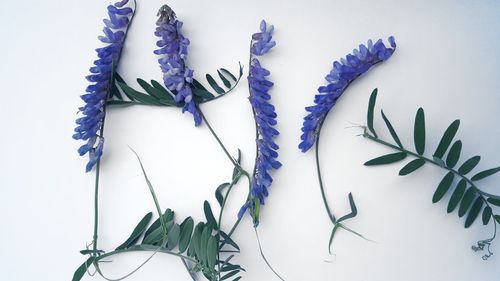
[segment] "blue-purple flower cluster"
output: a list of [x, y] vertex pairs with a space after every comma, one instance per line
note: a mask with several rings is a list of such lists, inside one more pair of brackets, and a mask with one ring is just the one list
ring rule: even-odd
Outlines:
[[102, 155], [104, 140], [101, 130], [104, 122], [106, 102], [112, 86], [113, 74], [118, 63], [124, 42], [126, 31], [134, 11], [129, 7], [124, 7], [128, 2], [128, 0], [123, 0], [107, 7], [109, 18], [103, 20], [105, 25], [104, 32], [104, 36], [99, 36], [98, 39], [107, 45], [101, 48], [96, 49], [98, 59], [94, 61], [94, 65], [90, 69], [91, 74], [85, 78], [92, 84], [87, 87], [86, 93], [80, 97], [86, 104], [78, 110], [84, 115], [76, 120], [77, 127], [75, 129], [74, 139], [87, 141], [78, 149], [78, 153], [82, 156], [89, 153], [89, 161], [86, 166], [86, 171], [89, 172], [99, 160]]
[[163, 80], [166, 87], [175, 94], [175, 101], [179, 103], [184, 102], [182, 112], [188, 111], [193, 115], [196, 126], [201, 124], [201, 116], [197, 109], [192, 93], [193, 71], [186, 66], [186, 62], [188, 51], [189, 40], [180, 33], [180, 29], [183, 24], [181, 21], [177, 20], [174, 12], [169, 6], [165, 5], [160, 8], [158, 13], [159, 17], [156, 28], [155, 35], [160, 38], [157, 42], [159, 49], [154, 51], [155, 54], [161, 56], [158, 60], [161, 69], [163, 73]]
[[[266, 78], [270, 75], [270, 71], [262, 67], [259, 60], [253, 56], [261, 56], [265, 54], [277, 44], [272, 39], [272, 33], [274, 28], [271, 24], [269, 27], [263, 19], [260, 25], [261, 32], [253, 34], [252, 39], [250, 66], [248, 79], [250, 95], [249, 100], [252, 106], [257, 127], [258, 137], [256, 141], [257, 149], [257, 154], [251, 190], [251, 200], [244, 205], [238, 215], [240, 219], [250, 206], [255, 207], [255, 204], [265, 204], [265, 199], [268, 195], [268, 189], [272, 182], [272, 178], [269, 173], [271, 170], [280, 168], [281, 164], [277, 159], [278, 153], [276, 152], [279, 148], [274, 139], [279, 133], [274, 127], [277, 123], [276, 119], [277, 115], [274, 106], [269, 102], [271, 98], [269, 91], [274, 84]], [[254, 214], [254, 224], [258, 225], [258, 214]]]
[[391, 57], [396, 47], [394, 37], [387, 38], [391, 47], [386, 47], [380, 38], [375, 44], [369, 39], [367, 46], [361, 44], [358, 49], [353, 49], [353, 54], [349, 54], [344, 58], [333, 63], [333, 68], [329, 74], [324, 78], [330, 83], [317, 89], [320, 94], [316, 95], [314, 101], [315, 105], [305, 108], [309, 113], [304, 119], [302, 130], [301, 141], [298, 148], [305, 152], [310, 149], [315, 143], [322, 124], [327, 115], [336, 103], [338, 99], [349, 85], [352, 82], [358, 77], [369, 70], [373, 66], [378, 63], [385, 61]]

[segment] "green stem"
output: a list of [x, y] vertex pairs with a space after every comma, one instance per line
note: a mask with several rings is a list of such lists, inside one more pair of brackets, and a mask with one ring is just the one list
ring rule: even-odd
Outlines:
[[93, 246], [94, 254], [97, 255], [96, 250], [97, 250], [98, 232], [98, 204], [99, 188], [100, 168], [100, 160], [98, 160], [96, 164], [96, 174], [95, 181], [94, 202], [94, 221], [93, 242]]
[[324, 189], [321, 173], [319, 155], [319, 150], [320, 136], [321, 128], [323, 124], [323, 120], [319, 126], [319, 128], [316, 140], [315, 149], [315, 154], [317, 173], [319, 185], [323, 202], [328, 215], [330, 219], [333, 224], [336, 224], [336, 219], [329, 206]]
[[442, 168], [449, 171], [458, 176], [464, 180], [472, 186], [480, 195], [484, 199], [486, 204], [489, 204], [483, 196], [491, 197], [496, 199], [500, 197], [483, 191], [476, 186], [473, 181], [466, 177], [467, 176], [462, 175], [456, 170], [442, 165], [436, 161], [433, 160], [426, 157], [400, 147], [379, 139], [371, 135], [367, 131], [363, 135], [364, 137], [369, 139], [380, 144], [384, 145], [399, 151], [423, 160], [434, 165]]
[[212, 134], [215, 138], [217, 142], [224, 152], [233, 165], [239, 170], [241, 171], [242, 170], [241, 167], [230, 154], [218, 136], [213, 129], [203, 113], [199, 107], [199, 105], [197, 108], [199, 113], [202, 118], [202, 119], [209, 129]]

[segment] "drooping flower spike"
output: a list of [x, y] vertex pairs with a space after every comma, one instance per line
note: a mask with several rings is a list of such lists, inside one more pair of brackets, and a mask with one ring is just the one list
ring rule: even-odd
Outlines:
[[89, 160], [86, 166], [86, 172], [91, 171], [102, 155], [103, 151], [104, 139], [102, 135], [102, 131], [105, 115], [105, 107], [111, 88], [114, 73], [118, 64], [126, 35], [127, 30], [134, 13], [133, 9], [125, 6], [129, 1], [123, 0], [107, 7], [109, 18], [103, 20], [105, 26], [103, 31], [105, 35], [97, 37], [101, 42], [107, 44], [103, 47], [96, 49], [98, 59], [94, 61], [94, 65], [90, 69], [91, 74], [85, 78], [92, 84], [87, 87], [86, 93], [80, 97], [86, 104], [78, 110], [84, 115], [76, 120], [77, 127], [75, 129], [74, 139], [87, 141], [78, 149], [78, 153], [82, 156], [88, 153]]
[[387, 38], [391, 47], [386, 47], [380, 38], [374, 45], [369, 39], [367, 46], [361, 44], [358, 49], [354, 49], [352, 54], [348, 54], [346, 57], [334, 62], [332, 71], [324, 78], [329, 82], [328, 85], [319, 87], [318, 90], [319, 94], [315, 96], [314, 102], [316, 104], [305, 108], [308, 114], [304, 119], [302, 130], [301, 141], [299, 148], [303, 152], [309, 150], [315, 143], [322, 124], [327, 115], [348, 86], [352, 82], [358, 77], [369, 70], [373, 66], [378, 63], [385, 61], [391, 57], [396, 48], [394, 37]]
[[276, 119], [277, 115], [274, 106], [270, 103], [271, 95], [268, 93], [274, 84], [266, 78], [270, 75], [270, 71], [262, 67], [258, 57], [268, 53], [276, 44], [272, 39], [272, 33], [275, 28], [271, 25], [268, 26], [263, 19], [260, 25], [260, 32], [253, 34], [250, 52], [250, 63], [248, 80], [250, 93], [249, 100], [252, 107], [257, 128], [257, 136], [256, 140], [257, 150], [257, 155], [251, 189], [250, 199], [239, 211], [238, 217], [241, 218], [248, 209], [252, 210], [252, 215], [254, 219], [254, 225], [257, 226], [259, 222], [259, 207], [265, 203], [265, 199], [268, 195], [268, 189], [272, 182], [272, 178], [269, 173], [271, 170], [281, 168], [281, 163], [275, 158], [279, 157], [277, 151], [279, 148], [274, 139], [279, 133], [274, 127], [277, 123]]
[[158, 12], [159, 20], [158, 18], [155, 34], [159, 39], [157, 42], [158, 49], [153, 52], [161, 56], [158, 60], [161, 69], [163, 73], [163, 80], [166, 87], [175, 94], [175, 101], [184, 103], [182, 112], [189, 111], [193, 116], [196, 127], [201, 123], [201, 116], [197, 109], [192, 93], [193, 71], [186, 66], [186, 62], [188, 51], [189, 40], [183, 36], [180, 30], [184, 22], [177, 20], [175, 13], [169, 6], [163, 5]]

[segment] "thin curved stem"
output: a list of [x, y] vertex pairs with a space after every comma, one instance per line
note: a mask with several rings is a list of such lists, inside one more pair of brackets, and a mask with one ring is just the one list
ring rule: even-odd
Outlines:
[[[109, 281], [117, 281], [122, 280], [134, 274], [148, 262], [159, 252], [175, 256], [180, 257], [182, 261], [188, 260], [202, 267], [205, 265], [199, 263], [194, 259], [190, 257], [177, 253], [171, 251], [163, 247], [152, 246], [146, 245], [137, 245], [127, 248], [128, 249], [117, 250], [103, 254], [99, 256], [94, 259], [93, 264], [100, 276]], [[129, 252], [142, 252], [144, 251], [153, 252], [153, 254], [149, 257], [136, 268], [129, 273], [121, 277], [116, 279], [112, 279], [105, 276], [104, 275], [98, 265], [99, 261], [105, 258]], [[191, 277], [195, 280], [193, 276]]]
[[266, 264], [271, 270], [280, 280], [285, 281], [274, 269], [268, 261], [265, 256], [262, 249], [260, 240], [257, 229], [258, 228], [254, 227], [255, 232], [259, 248], [259, 249], [261, 256]]
[[212, 134], [215, 138], [219, 145], [222, 149], [228, 158], [231, 162], [237, 169], [241, 171], [241, 167], [235, 160], [228, 151], [216, 133], [213, 129], [210, 124], [201, 110], [199, 106], [197, 108], [199, 113], [202, 118], [202, 119], [209, 129]]
[[336, 219], [329, 206], [324, 189], [321, 173], [319, 156], [319, 152], [320, 134], [323, 123], [325, 119], [322, 119], [324, 120], [320, 123], [317, 135], [315, 146], [315, 152], [316, 166], [319, 185], [323, 202], [328, 215], [330, 219], [334, 225], [336, 223]]
[[95, 180], [94, 201], [94, 223], [93, 240], [92, 244], [93, 244], [94, 255], [96, 255], [97, 248], [98, 234], [98, 210], [99, 192], [99, 188], [100, 168], [100, 160], [98, 160], [96, 164], [96, 175]]

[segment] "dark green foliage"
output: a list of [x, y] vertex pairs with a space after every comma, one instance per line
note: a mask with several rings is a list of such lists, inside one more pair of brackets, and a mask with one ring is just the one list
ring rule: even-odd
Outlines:
[[375, 104], [376, 102], [377, 93], [378, 91], [376, 87], [372, 92], [371, 96], [370, 96], [368, 109], [367, 118], [367, 126], [374, 136], [377, 137], [377, 135], [373, 127], [374, 111]]
[[[183, 102], [177, 103], [174, 99], [177, 91], [171, 91], [164, 86], [160, 82], [153, 80], [149, 83], [142, 79], [138, 78], [137, 82], [143, 91], [139, 91], [133, 88], [124, 81], [123, 78], [116, 73], [115, 80], [112, 87], [108, 101], [108, 105], [131, 105], [135, 104], [161, 106], [168, 106], [181, 107], [185, 104]], [[207, 82], [216, 94], [212, 93], [197, 80], [193, 79], [192, 89], [193, 97], [197, 104], [205, 103], [220, 97], [228, 93], [234, 89], [239, 82], [243, 73], [241, 63], [239, 66], [239, 74], [238, 78], [226, 69], [222, 68], [217, 70], [218, 77], [220, 78], [224, 87], [220, 86], [210, 73], [206, 75]], [[125, 94], [128, 100], [124, 99], [121, 93]]]
[[478, 173], [471, 178], [472, 181], [477, 181], [483, 179], [496, 173], [500, 171], [500, 167], [496, 167], [496, 168], [489, 169]]
[[[424, 156], [426, 139], [424, 110], [419, 108], [415, 117], [414, 130], [414, 137], [415, 153], [404, 148], [393, 126], [382, 110], [381, 115], [393, 139], [395, 144], [379, 139], [372, 130], [373, 124], [373, 115], [376, 98], [376, 92], [370, 97], [367, 122], [363, 136], [373, 141], [394, 149], [396, 152], [373, 159], [364, 164], [368, 166], [381, 165], [397, 162], [408, 156], [416, 157], [408, 163], [399, 171], [399, 175], [408, 175], [423, 166], [427, 162], [448, 171], [433, 194], [432, 202], [437, 204], [448, 192], [452, 192], [451, 196], [447, 205], [447, 212], [451, 214], [458, 206], [458, 217], [465, 217], [465, 228], [470, 227], [481, 213], [482, 223], [486, 226], [491, 221], [491, 217], [495, 218], [495, 223], [500, 222], [500, 216], [494, 214], [494, 209], [490, 206], [500, 206], [500, 197], [480, 190], [473, 182], [486, 178], [500, 171], [500, 166], [477, 173], [469, 179], [466, 175], [476, 168], [481, 160], [481, 156], [473, 156], [461, 164], [458, 169], [454, 168], [460, 160], [463, 146], [461, 140], [454, 140], [460, 124], [459, 119], [452, 122], [445, 131], [431, 160]], [[476, 249], [481, 250], [493, 240], [495, 236], [488, 240], [479, 241]], [[459, 179], [458, 183], [454, 184], [455, 177]], [[491, 256], [489, 251], [483, 258]], [[447, 154], [445, 161], [442, 157]], [[332, 236], [336, 233], [332, 231]]]
[[459, 167], [458, 171], [461, 175], [465, 175], [474, 169], [480, 161], [481, 157], [479, 156], [474, 156], [466, 161]]
[[452, 146], [450, 150], [446, 159], [446, 166], [450, 168], [454, 168], [460, 157], [462, 146], [462, 142], [459, 140], [452, 145]]
[[382, 109], [381, 111], [381, 115], [390, 133], [394, 140], [400, 148], [403, 148], [403, 146], [397, 134], [389, 120], [384, 113]]
[[394, 153], [381, 156], [368, 161], [363, 164], [367, 166], [381, 165], [388, 164], [400, 161], [406, 158], [407, 154], [404, 152], [396, 152], [398, 153]]
[[426, 138], [425, 131], [425, 123], [424, 110], [421, 108], [419, 108], [416, 115], [414, 127], [414, 138], [415, 148], [418, 154], [421, 155], [424, 153], [425, 149], [425, 142]]
[[458, 205], [461, 201], [464, 195], [465, 191], [467, 187], [467, 182], [463, 179], [461, 180], [460, 180], [455, 190], [452, 195], [448, 204], [447, 211], [449, 213], [451, 213]]
[[433, 155], [434, 157], [438, 158], [442, 158], [449, 147], [452, 141], [455, 136], [460, 124], [460, 120], [454, 120], [456, 121], [452, 122], [444, 133], [436, 150]]
[[425, 160], [418, 158], [413, 160], [406, 165], [399, 171], [399, 175], [402, 176], [404, 176], [409, 174], [415, 171], [421, 167], [425, 164]]
[[146, 231], [146, 228], [151, 220], [152, 216], [152, 212], [148, 212], [141, 220], [135, 228], [129, 238], [122, 244], [115, 249], [118, 250], [124, 249], [130, 246], [135, 244], [139, 239], [142, 234]]
[[81, 280], [87, 271], [94, 261], [95, 258], [93, 257], [89, 257], [83, 264], [78, 267], [73, 276], [72, 281], [77, 281]]
[[478, 197], [475, 201], [470, 210], [465, 223], [465, 228], [469, 228], [478, 216], [483, 206], [484, 202], [484, 200], [480, 197]]
[[448, 172], [439, 184], [433, 196], [432, 201], [434, 203], [436, 203], [441, 200], [446, 193], [449, 189], [450, 188], [454, 178], [454, 174], [452, 172]]

